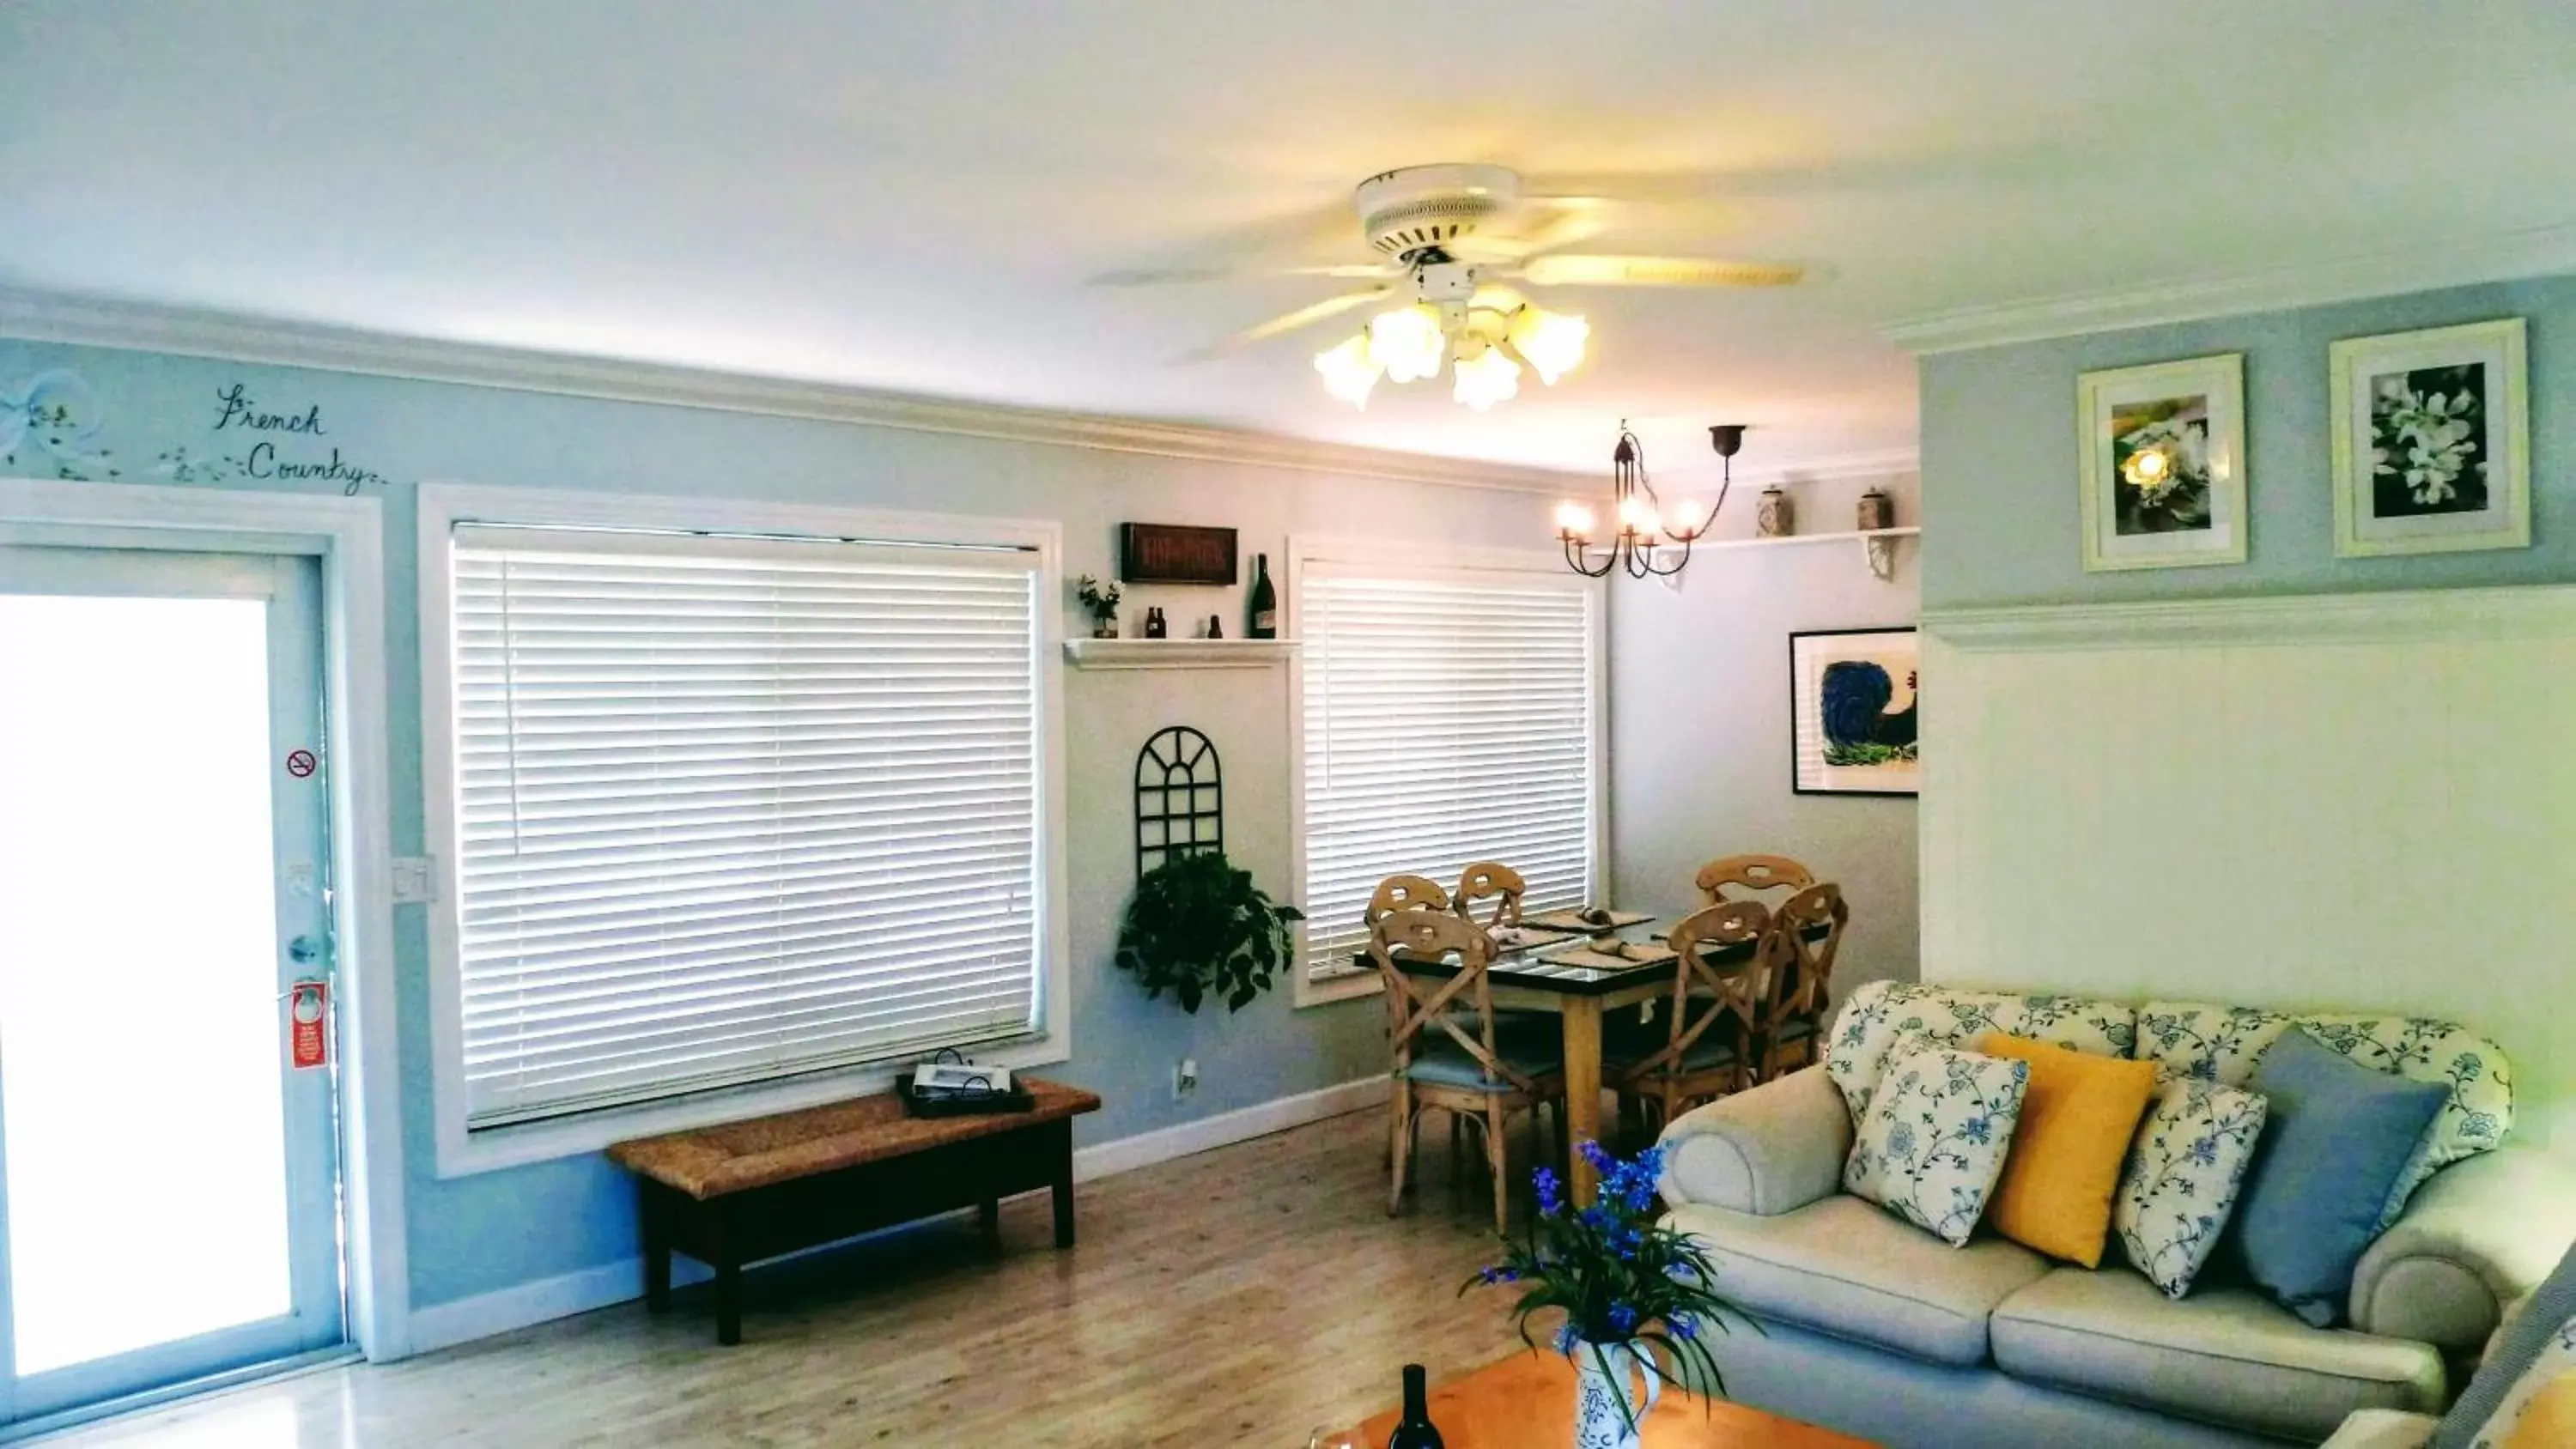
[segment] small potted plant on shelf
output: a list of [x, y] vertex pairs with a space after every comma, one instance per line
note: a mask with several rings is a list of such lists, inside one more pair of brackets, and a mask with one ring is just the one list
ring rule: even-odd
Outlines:
[[[1483, 1270], [1461, 1289], [1510, 1284], [1521, 1290], [1512, 1310], [1524, 1341], [1532, 1344], [1531, 1317], [1551, 1309], [1565, 1314], [1552, 1342], [1577, 1368], [1576, 1449], [1637, 1449], [1640, 1423], [1665, 1383], [1723, 1394], [1723, 1379], [1704, 1337], [1707, 1328], [1732, 1331], [1724, 1315], [1739, 1311], [1715, 1291], [1711, 1260], [1685, 1233], [1657, 1222], [1656, 1194], [1662, 1163], [1660, 1146], [1623, 1162], [1590, 1140], [1579, 1151], [1600, 1176], [1595, 1204], [1572, 1210], [1556, 1173], [1543, 1166], [1533, 1174], [1540, 1208], [1522, 1240], [1508, 1240], [1500, 1262]], [[1642, 1378], [1643, 1399], [1631, 1397]]]
[[1105, 584], [1088, 573], [1078, 577], [1076, 588], [1078, 601], [1093, 618], [1093, 638], [1113, 639], [1118, 637], [1117, 612], [1122, 596], [1120, 586], [1114, 581]]
[[1274, 973], [1290, 953], [1289, 924], [1304, 918], [1296, 907], [1274, 904], [1245, 871], [1236, 867], [1219, 851], [1170, 856], [1143, 877], [1126, 913], [1115, 954], [1116, 966], [1134, 974], [1152, 998], [1170, 988], [1185, 1011], [1195, 1013], [1206, 996], [1220, 996], [1237, 1012], [1271, 986]]

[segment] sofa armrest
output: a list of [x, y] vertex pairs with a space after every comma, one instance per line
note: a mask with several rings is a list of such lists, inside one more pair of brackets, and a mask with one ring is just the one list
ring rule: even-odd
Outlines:
[[2449, 1166], [2419, 1189], [2406, 1211], [2369, 1249], [2356, 1269], [2350, 1304], [2352, 1324], [2364, 1333], [2431, 1343], [2455, 1355], [2474, 1354], [2499, 1324], [2504, 1305], [2529, 1292], [2549, 1274], [2576, 1238], [2576, 1168], [2540, 1149], [2508, 1147]]
[[2386, 1409], [2362, 1409], [2352, 1413], [2334, 1435], [2319, 1449], [2421, 1449], [2429, 1443], [2441, 1421], [2431, 1416]]
[[1761, 1216], [1781, 1215], [1838, 1192], [1852, 1137], [1851, 1119], [1842, 1097], [1821, 1066], [1813, 1066], [1675, 1117], [1660, 1136], [1665, 1153], [1661, 1190], [1668, 1202], [1705, 1204]]

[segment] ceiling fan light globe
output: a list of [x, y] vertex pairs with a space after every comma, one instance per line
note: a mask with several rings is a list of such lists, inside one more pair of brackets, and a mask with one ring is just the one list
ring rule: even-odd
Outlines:
[[1582, 362], [1589, 335], [1589, 323], [1582, 317], [1552, 312], [1534, 305], [1525, 306], [1513, 319], [1508, 335], [1511, 345], [1536, 371], [1543, 383], [1551, 385]]
[[1446, 358], [1447, 340], [1436, 312], [1428, 306], [1414, 305], [1383, 312], [1370, 321], [1367, 337], [1369, 359], [1393, 381], [1400, 384], [1436, 376]]
[[1503, 349], [1488, 346], [1471, 358], [1462, 358], [1454, 367], [1455, 380], [1453, 395], [1455, 400], [1479, 411], [1488, 410], [1494, 403], [1511, 399], [1518, 393], [1520, 367]]
[[1365, 334], [1355, 334], [1341, 344], [1316, 355], [1314, 365], [1332, 396], [1363, 410], [1382, 370], [1372, 358], [1368, 338]]

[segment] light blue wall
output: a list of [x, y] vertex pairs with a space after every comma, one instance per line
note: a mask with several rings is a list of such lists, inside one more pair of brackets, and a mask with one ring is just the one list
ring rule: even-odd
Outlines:
[[[1122, 519], [1233, 525], [1277, 566], [1291, 532], [1439, 538], [1477, 547], [1529, 546], [1550, 536], [1546, 498], [735, 414], [0, 340], [0, 398], [47, 368], [71, 368], [94, 386], [103, 408], [105, 457], [72, 468], [83, 476], [170, 483], [159, 455], [184, 445], [194, 457], [245, 455], [241, 434], [213, 431], [220, 392], [239, 382], [262, 407], [297, 413], [319, 406], [327, 435], [280, 439], [283, 455], [322, 461], [330, 450], [391, 480], [368, 488], [385, 499], [395, 849], [423, 851], [414, 486], [423, 479], [618, 492], [687, 494], [1057, 519], [1065, 526], [1065, 574], [1114, 574], [1114, 527]], [[1079, 1125], [1083, 1141], [1112, 1140], [1383, 1070], [1382, 1023], [1374, 1001], [1298, 1012], [1285, 985], [1236, 1018], [1149, 1001], [1108, 964], [1117, 916], [1133, 884], [1129, 775], [1136, 748], [1162, 724], [1191, 723], [1209, 732], [1225, 756], [1231, 850], [1281, 895], [1289, 876], [1286, 671], [1067, 673], [1074, 1061], [1049, 1073], [1100, 1091], [1107, 1108]], [[594, 1155], [444, 1181], [434, 1173], [425, 920], [417, 906], [396, 911], [411, 1285], [415, 1306], [435, 1305], [630, 1258], [635, 1251], [630, 1192], [621, 1176]], [[1243, 600], [1211, 590], [1136, 590], [1132, 613], [1162, 602], [1177, 620], [1218, 611], [1238, 631]], [[1206, 1083], [1186, 1104], [1169, 1095], [1170, 1064], [1195, 1054]], [[53, 477], [57, 461], [25, 443], [0, 476]], [[259, 484], [234, 477], [203, 484], [339, 491], [335, 483]], [[1081, 623], [1068, 597], [1065, 629]]]
[[[1923, 603], [1927, 610], [1982, 605], [2540, 583], [2576, 575], [2576, 279], [2565, 276], [1931, 356], [1922, 362], [1920, 419], [1925, 512]], [[2340, 560], [2333, 553], [2327, 348], [2334, 340], [2504, 317], [2528, 318], [2534, 545], [2529, 549]], [[2078, 555], [2076, 374], [2221, 352], [2245, 354], [2250, 558], [2244, 565], [2085, 574]]]

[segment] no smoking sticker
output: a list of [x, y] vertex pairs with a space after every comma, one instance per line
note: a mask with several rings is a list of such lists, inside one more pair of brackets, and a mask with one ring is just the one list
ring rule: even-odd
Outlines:
[[311, 751], [299, 748], [290, 752], [284, 761], [287, 771], [293, 778], [302, 779], [312, 776], [318, 767], [317, 757]]
[[328, 1041], [325, 1024], [328, 998], [328, 984], [317, 979], [294, 982], [289, 993], [290, 1037], [290, 1058], [292, 1067], [299, 1070], [322, 1067], [328, 1062]]

